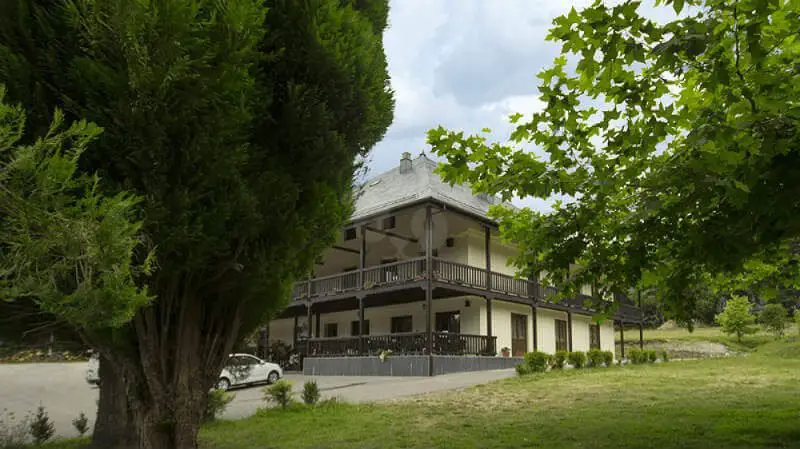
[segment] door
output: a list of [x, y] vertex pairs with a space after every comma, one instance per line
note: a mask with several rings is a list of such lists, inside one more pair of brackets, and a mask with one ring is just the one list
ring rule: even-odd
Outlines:
[[512, 336], [512, 342], [511, 351], [513, 356], [523, 356], [527, 351], [527, 315], [511, 314]]

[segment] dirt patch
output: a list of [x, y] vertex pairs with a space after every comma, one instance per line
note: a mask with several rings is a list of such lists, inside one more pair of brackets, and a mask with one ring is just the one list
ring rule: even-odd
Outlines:
[[666, 350], [671, 358], [676, 359], [689, 359], [719, 357], [731, 355], [731, 351], [723, 344], [709, 341], [672, 341], [668, 342], [647, 342], [644, 348], [659, 351]]

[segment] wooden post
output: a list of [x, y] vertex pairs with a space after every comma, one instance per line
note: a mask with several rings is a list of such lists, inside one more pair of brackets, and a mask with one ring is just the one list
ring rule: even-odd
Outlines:
[[358, 296], [359, 308], [359, 352], [362, 356], [364, 353], [364, 333], [365, 329], [364, 322], [364, 303], [363, 296]]
[[427, 348], [429, 356], [429, 376], [433, 376], [433, 344], [432, 321], [431, 317], [432, 311], [432, 276], [433, 272], [432, 268], [432, 249], [433, 241], [432, 234], [433, 222], [431, 205], [426, 205], [426, 225], [425, 229], [426, 235], [425, 243], [426, 259], [426, 292], [426, 328]]
[[538, 334], [537, 311], [538, 313], [537, 307], [534, 302], [532, 306], [532, 328], [533, 336], [532, 334], [533, 340], [533, 351], [538, 351]]
[[364, 225], [362, 225], [361, 230], [361, 243], [359, 253], [359, 276], [358, 274], [359, 289], [363, 289], [365, 284], [364, 273], [366, 257], [366, 237], [367, 227]]
[[640, 322], [639, 325], [639, 343], [640, 349], [643, 349], [644, 345], [643, 332], [643, 323]]
[[[491, 247], [490, 243], [491, 239], [491, 229], [487, 224], [484, 229], [485, 239], [485, 286], [487, 292], [491, 292], [492, 287], [491, 268]], [[492, 297], [487, 294], [486, 300], [487, 337], [493, 337], [492, 314]], [[499, 349], [495, 347], [493, 350], [495, 352]]]
[[571, 352], [573, 351], [573, 333], [572, 326], [573, 328], [572, 312], [568, 310], [567, 314], [568, 320], [568, 351]]
[[298, 315], [295, 315], [294, 317], [293, 338], [292, 350], [297, 350], [297, 335], [298, 319]]
[[307, 339], [306, 340], [306, 354], [310, 354], [310, 340], [312, 336], [312, 311], [311, 309], [312, 307], [310, 299], [307, 304], [307, 321], [306, 326], [307, 324], [306, 335]]
[[622, 319], [620, 322], [620, 328], [621, 348], [621, 360], [624, 360], [625, 356], [625, 351], [624, 330], [624, 322]]
[[[492, 298], [487, 295], [485, 299], [486, 299], [486, 308], [487, 330], [487, 336], [492, 337], [493, 336], [492, 315]], [[498, 348], [492, 348], [495, 353], [497, 352]], [[490, 337], [489, 341], [492, 341]]]
[[491, 270], [491, 249], [490, 245], [491, 237], [491, 230], [488, 224], [485, 228], [485, 262], [486, 280], [485, 282], [487, 291], [491, 291], [492, 287]]

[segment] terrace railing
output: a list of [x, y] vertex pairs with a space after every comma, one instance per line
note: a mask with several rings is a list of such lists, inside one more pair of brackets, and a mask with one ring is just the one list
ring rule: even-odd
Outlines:
[[[399, 261], [299, 282], [293, 288], [293, 298], [297, 300], [349, 294], [357, 291], [424, 280], [427, 276], [426, 265], [427, 261], [425, 256]], [[529, 298], [538, 301], [552, 301], [558, 293], [557, 289], [543, 286], [536, 282], [492, 271], [487, 273], [486, 269], [435, 257], [431, 261], [431, 271], [433, 280], [446, 283], [523, 298]], [[628, 301], [622, 300], [619, 305], [617, 314], [624, 319], [638, 320], [641, 316], [641, 311]], [[560, 305], [582, 309], [587, 308], [584, 302], [585, 295], [559, 301]]]
[[[306, 357], [332, 357], [368, 355], [375, 356], [379, 355], [384, 351], [389, 351], [393, 354], [414, 355], [428, 354], [427, 334], [423, 332], [414, 333], [400, 333], [381, 335], [377, 335], [322, 338], [312, 338], [307, 341], [308, 347]], [[492, 337], [477, 335], [441, 332], [433, 332], [433, 354], [450, 355], [479, 355], [492, 356], [496, 355], [496, 337]]]

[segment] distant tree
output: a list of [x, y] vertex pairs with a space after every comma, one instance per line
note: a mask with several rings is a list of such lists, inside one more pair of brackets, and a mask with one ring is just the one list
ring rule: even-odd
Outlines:
[[788, 315], [787, 310], [780, 304], [772, 304], [767, 304], [760, 313], [760, 321], [767, 331], [773, 334], [777, 338], [783, 337], [787, 323]]
[[736, 335], [738, 342], [742, 340], [743, 335], [755, 333], [757, 329], [753, 325], [755, 322], [755, 318], [750, 311], [751, 306], [749, 301], [746, 297], [740, 296], [735, 296], [727, 302], [724, 309], [717, 317], [717, 321], [724, 333]]
[[[89, 121], [104, 129], [78, 158], [76, 177], [100, 175], [90, 192], [97, 195], [96, 203], [82, 204], [83, 191], [56, 190], [68, 203], [48, 210], [44, 224], [56, 229], [44, 236], [35, 220], [16, 221], [17, 237], [29, 235], [12, 278], [1, 272], [4, 287], [23, 291], [78, 331], [100, 354], [101, 388], [92, 441], [94, 448], [195, 449], [208, 395], [232, 347], [288, 302], [293, 281], [309, 271], [318, 255], [331, 243], [352, 208], [352, 181], [361, 161], [384, 134], [392, 119], [393, 103], [382, 39], [388, 12], [388, 0], [158, 0], [4, 0], [0, 2], [0, 83], [7, 85], [9, 103], [23, 105], [28, 114], [22, 140], [29, 143], [47, 137], [57, 105], [68, 122]], [[56, 228], [60, 213], [72, 206], [100, 208], [94, 219], [66, 232]], [[120, 197], [134, 206], [124, 210], [103, 210], [103, 199]], [[56, 263], [63, 250], [72, 256], [85, 247], [93, 266], [75, 258]], [[91, 234], [104, 220], [120, 222], [102, 234]], [[149, 276], [141, 270], [150, 253], [156, 256]], [[113, 262], [121, 263], [116, 270], [102, 270]], [[61, 243], [52, 238], [57, 231], [66, 237]], [[35, 283], [51, 274], [53, 282]]]

